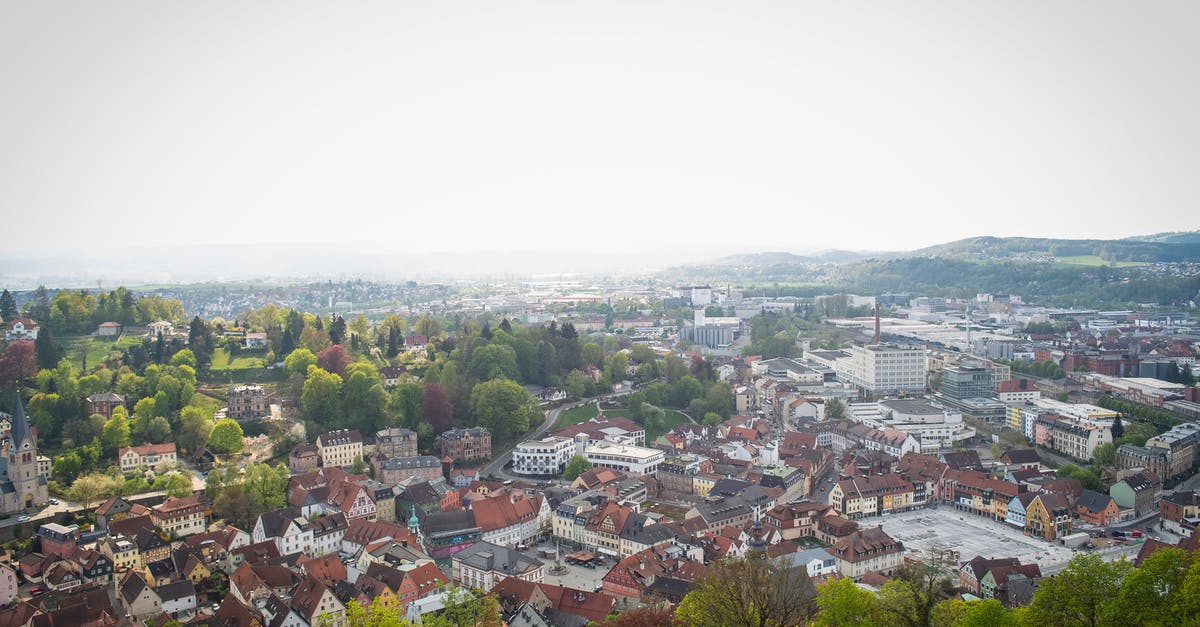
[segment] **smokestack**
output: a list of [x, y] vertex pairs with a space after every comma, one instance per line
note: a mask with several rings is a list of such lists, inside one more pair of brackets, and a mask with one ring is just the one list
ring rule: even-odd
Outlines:
[[880, 315], [878, 302], [876, 301], [875, 309], [874, 326], [874, 343], [879, 344], [881, 340], [880, 321]]

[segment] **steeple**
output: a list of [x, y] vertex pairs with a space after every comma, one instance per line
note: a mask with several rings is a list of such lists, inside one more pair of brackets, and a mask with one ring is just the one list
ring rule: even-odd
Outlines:
[[10, 448], [14, 451], [19, 450], [23, 444], [28, 440], [30, 448], [34, 447], [33, 435], [19, 393], [16, 398], [16, 403], [11, 424]]

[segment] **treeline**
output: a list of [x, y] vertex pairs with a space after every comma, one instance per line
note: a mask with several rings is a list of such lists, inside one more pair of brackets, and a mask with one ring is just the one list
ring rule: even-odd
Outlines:
[[[20, 313], [34, 320], [44, 328], [48, 328], [55, 334], [78, 334], [94, 332], [99, 324], [105, 322], [117, 322], [123, 325], [144, 325], [157, 320], [177, 321], [183, 318], [183, 307], [180, 301], [152, 295], [137, 296], [123, 286], [107, 292], [93, 293], [87, 289], [57, 291], [52, 298], [47, 288], [40, 286], [35, 291], [30, 301], [25, 304]], [[6, 288], [0, 295], [0, 317], [7, 321], [17, 315], [15, 300]]]
[[1096, 404], [1104, 408], [1119, 412], [1150, 424], [1160, 433], [1166, 431], [1179, 424], [1180, 420], [1168, 411], [1160, 410], [1142, 405], [1119, 400], [1106, 395], [1100, 397]]

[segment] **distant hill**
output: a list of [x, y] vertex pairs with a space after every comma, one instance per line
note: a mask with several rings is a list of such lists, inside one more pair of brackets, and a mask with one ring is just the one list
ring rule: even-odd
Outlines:
[[974, 237], [920, 249], [899, 257], [945, 257], [969, 260], [992, 259], [1020, 259], [1049, 261], [1054, 258], [1094, 257], [1111, 264], [1137, 262], [1200, 262], [1200, 232], [1166, 234], [1118, 240], [1034, 238], [1016, 237]]

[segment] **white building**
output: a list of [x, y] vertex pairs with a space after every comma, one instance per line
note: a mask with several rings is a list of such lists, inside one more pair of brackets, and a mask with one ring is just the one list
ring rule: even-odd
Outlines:
[[478, 542], [452, 556], [452, 577], [455, 582], [467, 588], [478, 588], [485, 591], [489, 591], [502, 580], [510, 576], [535, 583], [543, 581], [544, 564], [539, 560], [490, 542]]
[[273, 541], [282, 556], [300, 552], [314, 555], [314, 527], [296, 508], [285, 508], [261, 514], [258, 519], [252, 532], [253, 543]]
[[909, 434], [919, 442], [921, 453], [936, 453], [944, 448], [951, 448], [975, 435], [975, 431], [963, 421], [961, 413], [935, 405], [923, 399], [892, 399], [873, 403], [853, 403], [848, 405], [848, 414], [856, 421], [880, 429], [891, 429]]
[[551, 436], [539, 440], [522, 442], [517, 445], [513, 452], [513, 472], [518, 474], [533, 475], [557, 475], [562, 473], [565, 469], [567, 461], [577, 452], [576, 439]]
[[629, 474], [651, 474], [657, 472], [658, 465], [665, 460], [665, 454], [662, 450], [607, 442], [599, 442], [587, 446], [582, 453], [594, 467], [616, 469]]
[[317, 437], [317, 446], [322, 466], [349, 468], [354, 464], [355, 459], [362, 459], [363, 439], [359, 431], [355, 429], [343, 429], [322, 434]]
[[887, 344], [873, 344], [865, 346], [854, 346], [849, 349], [849, 357], [835, 360], [834, 367], [839, 379], [861, 390], [875, 394], [902, 392], [920, 392], [926, 388], [926, 362], [924, 349]]

